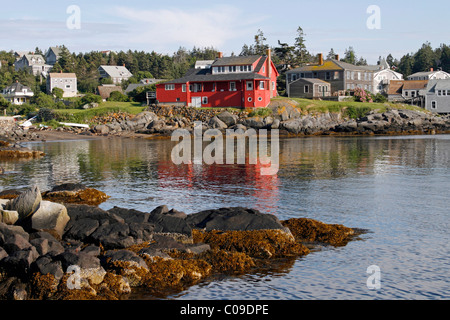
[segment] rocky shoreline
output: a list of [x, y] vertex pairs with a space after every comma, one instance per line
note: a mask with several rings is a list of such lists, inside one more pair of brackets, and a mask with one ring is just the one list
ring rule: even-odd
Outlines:
[[6, 190], [0, 193], [0, 241], [0, 300], [108, 300], [127, 299], [134, 290], [142, 289], [149, 295], [163, 297], [170, 293], [177, 292], [215, 275], [233, 275], [251, 272], [257, 268], [281, 259], [294, 259], [305, 256], [319, 245], [342, 246], [355, 239], [362, 231], [340, 225], [331, 225], [304, 218], [281, 221], [276, 217], [248, 208], [226, 208], [203, 211], [188, 215], [165, 205], [143, 212], [132, 209], [115, 207], [106, 211], [97, 206], [108, 198], [104, 193], [76, 184], [65, 184], [42, 193], [37, 186], [24, 191]]
[[397, 135], [450, 133], [450, 115], [441, 116], [422, 111], [389, 108], [384, 112], [371, 112], [366, 116], [356, 119], [349, 118], [340, 113], [327, 112], [323, 113], [305, 114], [292, 103], [274, 101], [269, 106], [270, 114], [265, 116], [253, 116], [244, 110], [238, 111], [234, 109], [227, 110], [199, 109], [190, 107], [172, 106], [150, 106], [143, 112], [137, 115], [128, 115], [119, 113], [95, 118], [96, 124], [88, 128], [62, 127], [54, 129], [36, 128], [25, 129], [18, 126], [11, 128], [0, 128], [0, 139], [17, 142], [46, 140], [48, 135], [69, 134], [84, 139], [98, 137], [140, 137], [149, 138], [170, 137], [173, 131], [180, 128], [192, 131], [196, 122], [202, 122], [202, 130], [213, 129], [218, 129], [224, 132], [228, 129], [237, 130], [258, 129], [265, 129], [269, 130], [278, 129], [281, 136], [289, 137], [329, 135]]

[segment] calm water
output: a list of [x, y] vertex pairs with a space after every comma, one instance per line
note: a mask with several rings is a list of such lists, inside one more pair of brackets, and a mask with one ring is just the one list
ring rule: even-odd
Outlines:
[[[280, 142], [280, 169], [277, 176], [261, 177], [257, 165], [191, 165], [175, 166], [169, 157], [174, 143], [167, 141], [149, 141], [125, 139], [35, 143], [26, 146], [43, 151], [48, 155], [40, 160], [11, 163], [0, 162], [10, 174], [0, 177], [0, 189], [28, 187], [36, 183], [43, 191], [64, 182], [79, 182], [106, 192], [112, 198], [100, 207], [106, 209], [119, 206], [147, 211], [162, 204], [189, 213], [207, 209], [231, 206], [243, 206], [274, 214], [281, 220], [297, 217], [308, 217], [328, 223], [336, 223], [371, 230], [359, 241], [355, 241], [342, 248], [325, 248], [300, 259], [287, 262], [276, 268], [238, 277], [227, 277], [205, 281], [169, 298], [174, 299], [280, 299], [288, 300], [307, 299], [450, 299], [450, 251], [449, 238], [450, 135], [437, 136], [314, 138], [285, 139]], [[366, 268], [375, 264], [381, 269], [381, 290], [369, 290], [366, 283], [369, 276]]]

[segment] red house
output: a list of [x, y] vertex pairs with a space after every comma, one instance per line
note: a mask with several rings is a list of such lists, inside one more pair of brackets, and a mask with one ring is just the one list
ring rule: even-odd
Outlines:
[[269, 49], [266, 56], [246, 56], [224, 57], [220, 53], [218, 58], [208, 63], [198, 63], [196, 68], [189, 71], [184, 77], [163, 83], [157, 85], [157, 100], [163, 104], [187, 105], [195, 107], [233, 107], [250, 108], [267, 107], [271, 98], [277, 96], [277, 78], [279, 74], [271, 59], [271, 53]]

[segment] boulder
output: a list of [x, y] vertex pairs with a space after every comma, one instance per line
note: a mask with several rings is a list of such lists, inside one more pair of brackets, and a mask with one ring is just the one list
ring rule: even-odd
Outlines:
[[107, 211], [110, 213], [120, 217], [123, 218], [126, 223], [130, 223], [134, 222], [139, 223], [147, 222], [150, 214], [136, 210], [132, 209], [126, 209], [118, 207], [115, 207]]
[[16, 251], [0, 261], [0, 267], [7, 271], [9, 274], [23, 276], [27, 275], [30, 272], [32, 263], [39, 257], [39, 253], [37, 251], [35, 247], [31, 246], [29, 249], [21, 250]]
[[94, 243], [98, 245], [102, 244], [105, 249], [121, 249], [129, 247], [137, 243], [137, 240], [133, 238], [130, 234], [130, 229], [128, 225], [123, 223], [110, 223], [106, 222], [99, 227], [95, 232], [90, 235], [90, 237], [94, 242]]
[[0, 248], [0, 261], [6, 257], [8, 256], [8, 254], [1, 246]]
[[37, 239], [30, 240], [30, 242], [36, 249], [41, 256], [46, 255], [52, 256], [56, 256], [64, 252], [66, 250], [65, 249], [61, 243], [55, 240], [55, 241], [50, 240], [45, 238], [35, 238]]
[[32, 229], [40, 231], [50, 231], [55, 232], [62, 237], [65, 228], [70, 219], [65, 206], [60, 204], [47, 201], [42, 201], [40, 207], [31, 217], [31, 225]]
[[113, 223], [117, 222], [124, 223], [124, 219], [115, 214], [111, 212], [106, 211], [97, 207], [83, 204], [66, 204], [67, 211], [70, 218], [70, 223], [69, 221], [68, 228], [72, 222], [82, 219], [88, 218], [96, 220], [101, 221], [105, 220]]
[[227, 125], [229, 127], [233, 126], [237, 124], [238, 116], [234, 115], [227, 111], [223, 111], [217, 115], [217, 118]]
[[208, 126], [213, 129], [218, 129], [220, 130], [228, 128], [227, 124], [226, 124], [222, 121], [216, 116], [212, 117], [208, 123]]
[[183, 238], [192, 238], [192, 230], [190, 226], [186, 223], [185, 219], [156, 212], [152, 212], [149, 217], [148, 222], [155, 225], [154, 233], [166, 233], [171, 234], [174, 236], [180, 235]]
[[83, 219], [72, 220], [66, 227], [66, 231], [64, 234], [64, 239], [71, 239], [84, 241], [87, 240], [90, 235], [97, 230], [100, 225], [99, 221], [94, 219], [88, 218], [81, 218]]
[[19, 221], [24, 219], [35, 213], [39, 208], [41, 204], [42, 198], [41, 193], [38, 186], [36, 186], [20, 194], [17, 198], [13, 199], [6, 205], [4, 209], [10, 211], [17, 211], [19, 215]]
[[54, 276], [54, 277], [58, 282], [64, 276], [64, 272], [63, 270], [61, 261], [55, 261], [49, 256], [40, 256], [35, 262], [32, 267], [32, 268], [34, 272], [38, 272], [43, 275], [47, 275], [50, 274]]
[[190, 214], [185, 220], [190, 227], [194, 228], [203, 229], [206, 231], [218, 230], [225, 231], [244, 231], [268, 229], [278, 229], [285, 230], [285, 228], [278, 219], [278, 218], [270, 214], [263, 214], [257, 210], [238, 207], [233, 208], [224, 208], [213, 210], [208, 210], [193, 214]]
[[17, 211], [12, 211], [4, 210], [0, 209], [0, 222], [2, 222], [8, 225], [13, 225], [18, 221], [19, 217], [19, 215]]
[[7, 252], [10, 255], [18, 251], [30, 249], [32, 248], [32, 244], [26, 239], [21, 235], [17, 233], [13, 233], [13, 234], [6, 237], [2, 246]]
[[104, 255], [105, 262], [109, 265], [114, 264], [114, 262], [124, 262], [128, 263], [133, 266], [140, 267], [145, 269], [148, 270], [148, 267], [144, 260], [134, 252], [127, 250], [110, 250], [112, 251], [107, 251]]

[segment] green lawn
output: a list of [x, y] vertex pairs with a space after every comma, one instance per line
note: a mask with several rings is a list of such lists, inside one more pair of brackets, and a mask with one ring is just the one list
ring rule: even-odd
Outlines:
[[383, 103], [366, 103], [351, 101], [344, 101], [340, 102], [334, 101], [310, 100], [311, 99], [294, 98], [279, 97], [271, 99], [275, 102], [281, 102], [285, 101], [288, 104], [291, 99], [291, 105], [301, 109], [303, 113], [307, 113], [311, 114], [318, 113], [324, 113], [329, 112], [338, 113], [342, 112], [353, 118], [363, 116], [371, 111], [384, 112], [389, 109], [405, 109], [421, 111], [427, 112], [423, 109], [418, 107], [405, 104], [400, 104], [387, 102]]
[[99, 107], [85, 110], [81, 109], [65, 109], [53, 110], [57, 114], [60, 121], [79, 123], [83, 124], [89, 122], [90, 119], [97, 116], [103, 116], [111, 113], [115, 113], [122, 112], [132, 114], [137, 114], [143, 111], [146, 107], [142, 107], [140, 103], [130, 102], [102, 102]]

